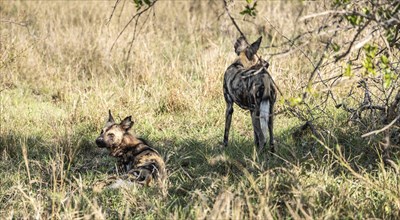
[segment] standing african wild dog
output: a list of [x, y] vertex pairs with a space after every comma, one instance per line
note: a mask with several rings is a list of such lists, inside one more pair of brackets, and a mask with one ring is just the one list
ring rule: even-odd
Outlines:
[[130, 176], [130, 179], [143, 185], [148, 185], [155, 182], [162, 186], [166, 177], [165, 163], [161, 156], [154, 148], [150, 147], [146, 141], [140, 138], [133, 136], [129, 131], [134, 123], [129, 116], [122, 120], [120, 124], [115, 123], [110, 110], [109, 112], [109, 118], [105, 126], [102, 130], [100, 135], [96, 140], [97, 147], [106, 148], [109, 150], [111, 156], [118, 158], [120, 171], [125, 172]]
[[229, 132], [233, 111], [233, 103], [235, 103], [242, 108], [250, 111], [251, 115], [254, 133], [255, 143], [261, 151], [266, 144], [267, 130], [267, 125], [269, 130], [271, 152], [274, 152], [273, 126], [273, 108], [276, 98], [276, 90], [270, 77], [266, 70], [268, 67], [268, 63], [263, 60], [257, 61], [256, 54], [259, 48], [261, 41], [261, 37], [251, 45], [248, 45], [243, 37], [240, 37], [236, 42], [234, 46], [235, 51], [238, 57], [227, 69], [224, 76], [223, 90], [225, 99], [227, 105], [226, 112], [226, 117], [224, 138], [223, 142], [226, 147], [228, 143]]

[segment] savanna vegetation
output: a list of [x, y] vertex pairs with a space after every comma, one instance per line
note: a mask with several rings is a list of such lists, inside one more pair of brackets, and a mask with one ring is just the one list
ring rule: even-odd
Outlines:
[[[368, 1], [226, 1], [219, 1], [119, 0], [115, 1], [0, 1], [0, 219], [285, 219], [400, 219], [400, 193], [399, 114], [400, 110], [399, 73], [399, 2], [394, 0]], [[233, 116], [229, 146], [222, 149], [225, 107], [222, 91], [223, 72], [236, 58], [232, 45], [239, 36], [235, 22], [250, 42], [263, 35], [263, 41], [258, 54], [269, 62], [269, 71], [279, 89], [275, 111], [276, 153], [258, 152], [254, 145], [250, 114], [236, 106]], [[169, 175], [166, 191], [153, 187], [145, 188], [137, 186], [99, 191], [94, 190], [95, 184], [107, 178], [116, 161], [104, 150], [97, 147], [94, 142], [107, 118], [110, 108], [118, 121], [131, 114], [134, 121], [133, 132], [149, 141], [165, 157]]]

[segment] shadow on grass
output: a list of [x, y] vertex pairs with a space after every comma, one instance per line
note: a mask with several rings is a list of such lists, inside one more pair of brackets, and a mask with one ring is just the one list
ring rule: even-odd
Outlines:
[[[145, 135], [143, 136], [157, 149], [164, 155], [171, 178], [170, 179], [171, 185], [180, 186], [176, 189], [181, 193], [194, 188], [207, 188], [217, 179], [225, 179], [232, 181], [246, 173], [257, 175], [271, 169], [280, 168], [287, 168], [300, 165], [325, 166], [332, 162], [332, 156], [329, 150], [335, 151], [336, 146], [340, 146], [343, 155], [352, 167], [368, 170], [372, 164], [379, 162], [379, 153], [375, 151], [363, 140], [351, 134], [342, 133], [334, 139], [328, 139], [322, 140], [325, 146], [316, 140], [310, 132], [297, 137], [293, 136], [297, 127], [289, 127], [275, 134], [276, 140], [274, 155], [268, 152], [269, 146], [262, 152], [258, 152], [251, 137], [236, 135], [231, 135], [228, 147], [223, 148], [221, 144], [223, 133], [201, 138], [197, 134], [189, 135], [185, 138], [174, 136], [170, 138], [161, 138], [154, 140]], [[98, 174], [105, 173], [115, 166], [116, 160], [108, 155], [106, 150], [97, 148], [94, 142], [97, 132], [94, 126], [90, 125], [78, 127], [72, 135], [56, 139], [47, 139], [40, 136], [25, 136], [11, 132], [6, 132], [0, 135], [0, 152], [5, 164], [7, 160], [19, 164], [24, 161], [23, 149], [26, 149], [28, 160], [45, 162], [51, 159], [63, 160], [65, 168], [72, 174]], [[340, 165], [336, 170], [340, 172]]]
[[[334, 149], [336, 145], [340, 146], [345, 159], [355, 167], [367, 168], [379, 161], [379, 153], [375, 151], [364, 141], [349, 134], [342, 134], [334, 140], [324, 140], [325, 146], [320, 143], [310, 134], [306, 134], [299, 137], [293, 137], [294, 128], [288, 128], [276, 135], [275, 155], [265, 151], [259, 153], [253, 143], [252, 137], [233, 136], [227, 148], [221, 146], [222, 135], [215, 135], [206, 139], [172, 137], [168, 139], [149, 140], [164, 155], [171, 175], [172, 184], [177, 183], [184, 188], [195, 188], [210, 185], [217, 178], [235, 178], [235, 175], [243, 175], [243, 171], [255, 174], [279, 167], [287, 168], [291, 166], [310, 163], [317, 166], [324, 165], [332, 161], [327, 161], [329, 154], [328, 148]], [[10, 159], [15, 163], [20, 163], [24, 161], [23, 149], [26, 149], [28, 159], [36, 161], [47, 161], [51, 158], [58, 158], [62, 156], [66, 165], [71, 172], [79, 173], [92, 172], [99, 173], [106, 172], [114, 165], [116, 160], [110, 157], [104, 149], [98, 149], [94, 142], [96, 130], [78, 129], [74, 134], [68, 137], [47, 140], [39, 136], [25, 136], [10, 132], [0, 135], [0, 152], [3, 159]], [[145, 134], [144, 139], [150, 139]], [[165, 146], [165, 148], [158, 147]]]
[[[26, 163], [25, 156], [28, 160], [33, 169], [37, 164], [37, 168], [48, 166], [52, 163], [59, 163], [63, 165], [62, 169], [73, 175], [78, 174], [83, 174], [88, 172], [97, 173], [103, 172], [107, 169], [105, 165], [109, 162], [107, 152], [98, 149], [94, 143], [93, 138], [89, 135], [84, 135], [80, 133], [77, 133], [73, 135], [55, 139], [50, 139], [39, 136], [29, 136], [17, 134], [13, 132], [0, 134], [0, 153], [2, 159], [0, 163], [1, 167], [8, 167], [8, 172], [20, 172], [22, 164]], [[36, 172], [34, 170], [30, 172]]]
[[[310, 135], [306, 134], [299, 138], [293, 137], [293, 128], [289, 128], [276, 134], [276, 153], [256, 152], [252, 137], [244, 136], [233, 136], [227, 148], [221, 148], [222, 133], [204, 138], [192, 138], [190, 134], [188, 138], [177, 137], [152, 139], [144, 135], [147, 140], [165, 156], [169, 173], [168, 197], [162, 203], [168, 207], [164, 211], [173, 211], [177, 208], [188, 206], [197, 192], [199, 197], [206, 195], [207, 203], [212, 207], [213, 200], [221, 191], [225, 187], [237, 187], [244, 184], [249, 184], [249, 179], [258, 177], [269, 171], [277, 173], [276, 177], [275, 194], [272, 203], [277, 204], [284, 213], [285, 200], [293, 198], [291, 190], [299, 181], [290, 171], [295, 166], [300, 166], [304, 169], [308, 169], [306, 165], [332, 167], [328, 149], [320, 144]], [[114, 166], [116, 160], [108, 155], [105, 150], [97, 148], [93, 140], [96, 136], [95, 131], [87, 130], [77, 131], [74, 135], [56, 140], [32, 136], [27, 137], [10, 132], [0, 135], [0, 151], [5, 159], [0, 162], [1, 171], [10, 168], [7, 172], [17, 173], [24, 169], [24, 157], [22, 153], [25, 147], [31, 165], [31, 175], [43, 175], [39, 180], [51, 182], [52, 169], [41, 167], [51, 165], [52, 161], [56, 162], [62, 160], [64, 165], [60, 168], [66, 171], [66, 178], [71, 181], [73, 176], [82, 176], [85, 186], [85, 192], [105, 207], [110, 207], [108, 212], [110, 216], [117, 216], [123, 211], [119, 205], [126, 198], [123, 191], [106, 191], [99, 194], [94, 194], [89, 185], [102, 176], [107, 175], [107, 171]], [[364, 166], [374, 159], [350, 155], [347, 159], [352, 166]], [[145, 201], [159, 198], [146, 189], [132, 194]], [[343, 139], [345, 149], [360, 140], [349, 140], [344, 134]], [[3, 186], [15, 184], [10, 178]], [[51, 190], [51, 184], [47, 184], [44, 189]], [[362, 146], [357, 146], [355, 150], [363, 151]], [[372, 155], [376, 160], [379, 155]], [[336, 168], [338, 175], [341, 168]], [[19, 164], [19, 166], [12, 166], [12, 164]], [[2, 176], [7, 173], [2, 171]], [[265, 189], [261, 185], [259, 189]], [[36, 166], [36, 162], [41, 165]]]
[[[334, 138], [322, 140], [322, 143], [316, 140], [311, 133], [306, 133], [299, 137], [293, 135], [297, 128], [293, 127], [276, 134], [276, 140], [275, 153], [263, 152], [257, 152], [253, 143], [252, 137], [232, 137], [227, 148], [221, 148], [222, 135], [200, 140], [192, 138], [180, 139], [181, 138], [169, 139], [161, 139], [156, 141], [155, 148], [158, 145], [170, 146], [170, 149], [160, 149], [167, 159], [167, 164], [170, 174], [170, 193], [183, 196], [187, 196], [195, 189], [210, 189], [214, 185], [216, 181], [226, 181], [232, 183], [239, 182], [243, 175], [251, 175], [256, 177], [269, 170], [290, 169], [297, 166], [303, 169], [322, 169], [329, 168], [333, 175], [338, 176], [349, 171], [338, 160], [335, 156], [342, 155], [343, 159], [356, 171], [360, 169], [367, 172], [371, 172], [379, 166], [380, 158], [379, 152], [374, 150], [372, 146], [368, 146], [366, 141], [352, 135], [343, 133]], [[340, 154], [339, 154], [337, 146], [340, 146]]]

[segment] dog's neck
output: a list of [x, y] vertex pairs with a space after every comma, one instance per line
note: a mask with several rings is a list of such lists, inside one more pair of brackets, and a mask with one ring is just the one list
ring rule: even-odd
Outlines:
[[138, 138], [137, 138], [133, 135], [129, 133], [128, 133], [124, 134], [124, 135], [120, 146], [125, 149], [134, 148], [141, 144], [144, 144], [144, 141]]
[[138, 138], [129, 133], [125, 133], [122, 141], [119, 147], [124, 152], [130, 156], [134, 156], [139, 153], [145, 150], [149, 150], [149, 149], [154, 151], [154, 149], [150, 147], [146, 141], [140, 138]]
[[239, 55], [235, 62], [240, 63], [243, 67], [244, 68], [249, 68], [257, 63], [257, 59], [256, 59], [253, 57], [252, 61], [251, 59], [250, 61], [246, 55], [245, 51], [241, 51]]

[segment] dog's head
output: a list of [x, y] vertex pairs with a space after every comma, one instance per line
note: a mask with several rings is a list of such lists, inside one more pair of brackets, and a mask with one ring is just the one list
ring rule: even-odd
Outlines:
[[262, 37], [259, 37], [255, 42], [250, 45], [246, 42], [245, 38], [241, 36], [242, 37], [239, 37], [234, 45], [235, 53], [239, 56], [238, 61], [242, 64], [244, 68], [248, 68], [256, 64], [258, 60], [256, 56], [256, 54], [259, 48], [261, 43]]
[[127, 131], [132, 127], [134, 123], [131, 119], [131, 115], [122, 120], [119, 124], [115, 123], [115, 122], [110, 110], [109, 112], [109, 117], [104, 127], [101, 131], [100, 135], [95, 141], [97, 146], [101, 148], [107, 148], [112, 156], [121, 156], [123, 153], [123, 147], [124, 149], [123, 142], [126, 137], [132, 135]]

